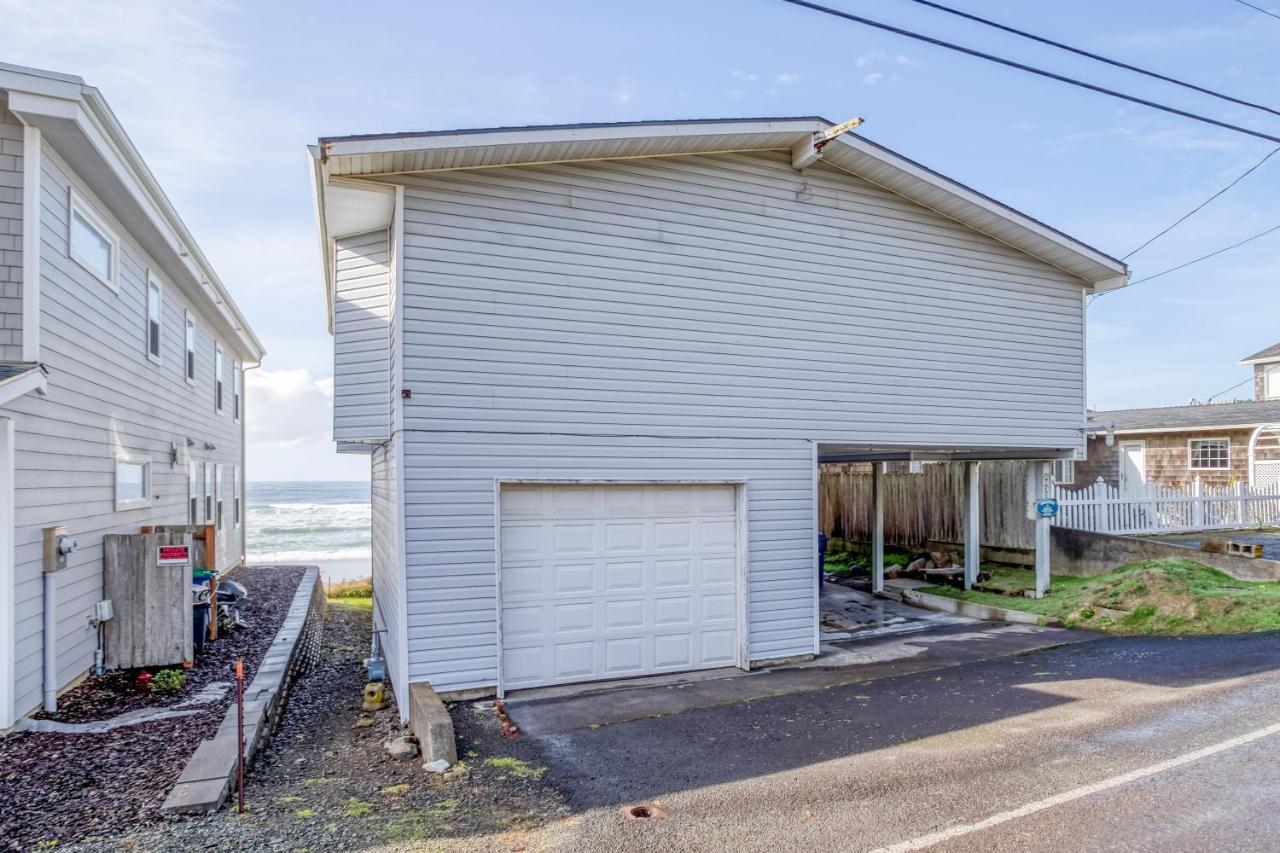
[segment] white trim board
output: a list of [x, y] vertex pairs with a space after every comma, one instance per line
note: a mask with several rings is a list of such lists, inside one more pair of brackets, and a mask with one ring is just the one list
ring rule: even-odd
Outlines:
[[15, 600], [16, 565], [14, 505], [15, 495], [14, 448], [15, 432], [13, 419], [0, 417], [0, 733], [15, 723], [15, 663], [16, 623]]

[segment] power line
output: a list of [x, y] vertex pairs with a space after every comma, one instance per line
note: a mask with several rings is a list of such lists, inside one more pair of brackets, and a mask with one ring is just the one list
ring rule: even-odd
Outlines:
[[1271, 11], [1255, 5], [1244, 0], [1236, 0], [1236, 2], [1255, 10], [1261, 13], [1275, 18], [1280, 19], [1280, 14]]
[[[1234, 390], [1245, 384], [1255, 380], [1255, 376], [1250, 376], [1244, 380], [1207, 398], [1206, 403], [1212, 402], [1215, 398]], [[1264, 377], [1280, 369], [1280, 365], [1264, 369], [1262, 373]]]
[[[1129, 283], [1129, 287], [1148, 282], [1224, 253], [1280, 230], [1280, 225], [1276, 225], [1231, 245], [1224, 247], [1202, 256], [1146, 277]], [[1100, 294], [1097, 298], [1116, 291], [1108, 291]]]
[[1255, 164], [1207, 199], [1185, 214], [1170, 225], [1122, 257], [1121, 260], [1126, 260], [1172, 230], [1216, 199], [1225, 193], [1250, 174], [1259, 168], [1278, 152], [1280, 152], [1280, 146], [1273, 149]]
[[1280, 116], [1280, 111], [1267, 106], [1240, 99], [1217, 91], [1135, 66], [1009, 26], [928, 0], [910, 0], [912, 2], [991, 27], [1091, 59], [1179, 86], [1237, 104], [1264, 111], [1276, 116]]
[[928, 43], [1085, 89], [1207, 124], [1280, 144], [1280, 137], [1253, 130], [1092, 84], [1042, 69], [939, 39], [804, 0], [782, 0], [784, 2]]

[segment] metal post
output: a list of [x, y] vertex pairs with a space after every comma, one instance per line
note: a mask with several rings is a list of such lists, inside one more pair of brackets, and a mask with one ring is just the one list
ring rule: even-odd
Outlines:
[[883, 481], [884, 463], [872, 462], [872, 492], [873, 514], [872, 545], [872, 593], [882, 593], [884, 589], [884, 496]]
[[238, 813], [244, 813], [244, 761], [245, 749], [244, 726], [244, 671], [243, 658], [238, 658], [235, 665], [236, 686], [238, 746], [237, 761]]
[[[1042, 598], [1048, 591], [1050, 584], [1050, 550], [1051, 544], [1050, 517], [1035, 517], [1035, 598]], [[1047, 483], [1050, 465], [1046, 461], [1032, 462], [1034, 477], [1034, 490], [1031, 496], [1032, 503], [1048, 495]]]
[[965, 462], [966, 484], [966, 511], [964, 527], [965, 538], [964, 551], [964, 589], [969, 590], [977, 581], [980, 563], [981, 507], [980, 478], [980, 463], [975, 461]]

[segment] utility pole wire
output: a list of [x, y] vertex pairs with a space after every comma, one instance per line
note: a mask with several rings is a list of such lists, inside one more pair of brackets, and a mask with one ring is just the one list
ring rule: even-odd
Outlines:
[[1255, 5], [1244, 0], [1235, 0], [1240, 4], [1255, 10], [1261, 13], [1275, 18], [1280, 19], [1280, 14]]
[[1164, 229], [1121, 258], [1121, 260], [1126, 260], [1151, 244], [1169, 232], [1232, 188], [1250, 174], [1259, 168], [1278, 152], [1280, 152], [1280, 146], [1273, 149], [1258, 162], [1221, 189]]
[[[1234, 390], [1244, 384], [1255, 381], [1255, 376], [1251, 375], [1246, 379], [1207, 398], [1206, 403], [1212, 402], [1215, 398]], [[1276, 371], [1280, 370], [1280, 364], [1272, 367], [1264, 369], [1262, 373], [1265, 381], [1266, 376]]]
[[1075, 47], [1009, 26], [928, 0], [910, 0], [912, 2], [991, 27], [1091, 59], [1179, 86], [1240, 105], [1264, 111], [1275, 116], [1280, 116], [1280, 111], [1267, 106], [1243, 100], [1196, 84], [1190, 83]]
[[1276, 225], [1231, 245], [1224, 247], [1202, 256], [1138, 280], [1130, 282], [1127, 287], [1096, 294], [1089, 301], [1090, 306], [1096, 300], [1113, 293], [1119, 292], [1164, 276], [1224, 253], [1280, 230], [1280, 225]]
[[1280, 145], [1280, 137], [1214, 119], [1194, 113], [1099, 86], [1022, 63], [849, 13], [805, 0], [782, 0], [787, 3], [889, 32], [1013, 68], [1154, 109], [1275, 143]]

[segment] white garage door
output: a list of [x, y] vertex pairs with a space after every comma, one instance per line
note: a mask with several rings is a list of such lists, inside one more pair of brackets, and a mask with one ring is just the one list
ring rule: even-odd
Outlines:
[[736, 665], [738, 578], [736, 490], [735, 485], [583, 485], [503, 485], [501, 493], [501, 551], [503, 686], [507, 689]]

